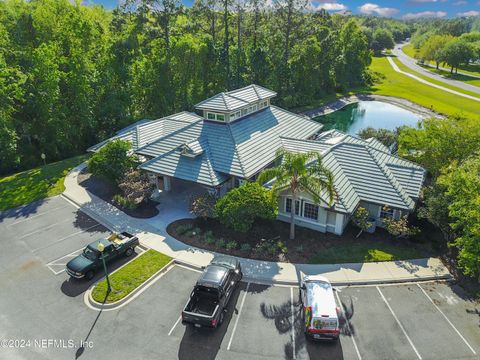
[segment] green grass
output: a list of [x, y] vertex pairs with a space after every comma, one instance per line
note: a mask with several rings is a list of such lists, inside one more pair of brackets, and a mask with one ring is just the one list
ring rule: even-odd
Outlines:
[[57, 195], [61, 193], [65, 190], [64, 183], [64, 178], [71, 169], [87, 159], [89, 155], [82, 155], [46, 165], [41, 167], [10, 175], [0, 178], [0, 210], [4, 210], [22, 205], [48, 197]]
[[386, 261], [391, 261], [421, 258], [423, 257], [420, 252], [413, 248], [405, 246], [394, 246], [380, 243], [373, 245], [370, 242], [365, 244], [341, 245], [324, 250], [320, 253], [315, 255], [310, 259], [310, 263], [315, 264], [349, 263], [377, 262]]
[[463, 75], [461, 74], [454, 74], [456, 73], [451, 74], [450, 71], [446, 71], [441, 69], [437, 69], [430, 67], [426, 66], [422, 66], [429, 71], [443, 76], [450, 79], [464, 82], [464, 83], [480, 87], [480, 79]]
[[[458, 70], [459, 71], [469, 74], [480, 76], [480, 65], [478, 64], [470, 64], [468, 65], [464, 65], [459, 67]], [[407, 55], [413, 58], [415, 58], [416, 50], [412, 45], [413, 44], [408, 44], [402, 48], [402, 51]], [[470, 78], [466, 77], [462, 78], [458, 78], [457, 80], [466, 82], [471, 83], [471, 82]], [[433, 61], [426, 62], [431, 65], [436, 66], [436, 63]], [[448, 68], [448, 65], [444, 64], [441, 67]], [[442, 71], [445, 73], [450, 73], [448, 72]], [[466, 78], [468, 79], [463, 79]], [[476, 84], [471, 84], [474, 85]]]
[[437, 112], [449, 115], [458, 114], [475, 118], [479, 118], [479, 102], [461, 97], [421, 83], [405, 75], [394, 71], [386, 57], [373, 57], [370, 69], [375, 72], [381, 74], [383, 78], [381, 79], [372, 87], [363, 89], [362, 93], [369, 93], [404, 98], [427, 108], [430, 108]]
[[[112, 274], [109, 278], [112, 290], [105, 302], [109, 303], [117, 301], [125, 297], [149, 278], [170, 262], [172, 258], [166, 255], [153, 250], [148, 250], [147, 252], [132, 261]], [[92, 295], [93, 299], [98, 302], [103, 303], [105, 299], [107, 288], [106, 280], [103, 280], [97, 284], [93, 290]]]
[[438, 80], [429, 77], [425, 75], [419, 73], [411, 69], [406, 66], [400, 61], [394, 57], [392, 57], [392, 59], [399, 68], [403, 71], [412, 74], [429, 82], [449, 89], [454, 90], [461, 93], [480, 98], [480, 95], [476, 93], [465, 90]]

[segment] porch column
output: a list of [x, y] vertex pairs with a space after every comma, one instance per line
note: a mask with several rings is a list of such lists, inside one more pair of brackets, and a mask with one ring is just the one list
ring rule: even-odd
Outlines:
[[163, 183], [164, 191], [167, 192], [171, 191], [171, 180], [169, 176], [163, 176]]

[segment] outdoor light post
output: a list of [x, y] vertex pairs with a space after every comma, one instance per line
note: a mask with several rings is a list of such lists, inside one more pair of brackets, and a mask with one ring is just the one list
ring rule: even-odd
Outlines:
[[45, 153], [41, 153], [41, 155], [40, 156], [44, 163], [45, 166], [46, 164], [46, 157]]
[[98, 250], [100, 251], [104, 269], [106, 277], [107, 283], [107, 293], [108, 295], [111, 291], [111, 288], [108, 275], [107, 269], [104, 257], [104, 251], [105, 247], [104, 244], [100, 243], [99, 243], [97, 247]]

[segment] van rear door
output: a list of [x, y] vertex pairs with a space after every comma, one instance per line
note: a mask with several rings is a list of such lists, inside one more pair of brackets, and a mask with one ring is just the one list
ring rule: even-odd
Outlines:
[[311, 322], [311, 326], [308, 331], [314, 339], [329, 338], [334, 338], [338, 337], [339, 332], [338, 323], [338, 319], [335, 317], [324, 317], [316, 318], [314, 317]]

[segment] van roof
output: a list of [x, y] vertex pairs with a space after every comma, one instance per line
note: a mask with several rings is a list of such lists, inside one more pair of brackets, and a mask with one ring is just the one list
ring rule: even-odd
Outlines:
[[318, 318], [322, 317], [326, 315], [330, 318], [337, 318], [336, 304], [335, 301], [332, 287], [330, 283], [323, 281], [316, 280], [314, 281], [309, 281], [305, 282], [307, 293], [307, 306], [312, 306], [312, 317]]

